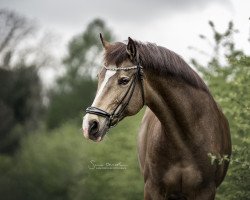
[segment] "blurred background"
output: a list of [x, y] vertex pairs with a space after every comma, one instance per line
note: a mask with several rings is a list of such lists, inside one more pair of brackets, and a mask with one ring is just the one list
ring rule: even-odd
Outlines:
[[[109, 133], [103, 142], [97, 144], [82, 138], [81, 124], [85, 109], [93, 100], [97, 86], [96, 74], [101, 64], [102, 48], [99, 38], [100, 31], [108, 41], [124, 41], [129, 36], [137, 40], [153, 42], [179, 53], [204, 79], [229, 120], [233, 143], [233, 154], [229, 171], [225, 180], [218, 190], [216, 200], [250, 199], [250, 62], [250, 2], [243, 0], [158, 0], [154, 1], [132, 0], [122, 1], [74, 0], [68, 1], [50, 0], [0, 0], [0, 200], [41, 200], [45, 199], [76, 200], [108, 200], [143, 199], [143, 180], [138, 166], [136, 145], [137, 133], [144, 109], [135, 116], [125, 119]], [[95, 168], [93, 164], [108, 166], [108, 168]]]

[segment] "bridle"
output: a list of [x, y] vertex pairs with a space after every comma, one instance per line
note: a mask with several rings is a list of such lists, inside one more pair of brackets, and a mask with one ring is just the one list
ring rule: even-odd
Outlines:
[[[122, 70], [126, 71], [136, 69], [136, 73], [133, 75], [133, 79], [126, 92], [119, 102], [119, 103], [112, 113], [109, 113], [99, 108], [95, 107], [89, 107], [86, 109], [86, 113], [93, 114], [106, 118], [106, 119], [108, 122], [108, 128], [110, 128], [116, 126], [120, 120], [121, 115], [122, 115], [129, 103], [133, 95], [137, 81], [140, 84], [142, 97], [142, 100], [143, 106], [145, 102], [144, 97], [143, 78], [143, 69], [141, 65], [140, 67], [139, 61], [136, 66], [130, 67], [122, 67], [116, 68], [118, 67], [110, 68], [105, 66], [105, 69], [108, 70], [117, 71]], [[112, 120], [117, 119], [116, 123]]]

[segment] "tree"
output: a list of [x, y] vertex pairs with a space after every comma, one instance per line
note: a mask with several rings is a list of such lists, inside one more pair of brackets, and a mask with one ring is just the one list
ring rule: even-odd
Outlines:
[[[226, 178], [219, 190], [217, 197], [217, 199], [229, 199], [231, 200], [248, 199], [250, 195], [249, 187], [250, 189], [250, 139], [249, 135], [250, 131], [250, 126], [249, 122], [250, 116], [250, 99], [249, 95], [250, 91], [249, 89], [250, 81], [250, 56], [245, 54], [242, 50], [236, 49], [234, 40], [233, 39], [234, 34], [238, 32], [234, 27], [233, 22], [229, 22], [228, 29], [223, 33], [218, 32], [215, 27], [214, 23], [210, 21], [209, 24], [213, 33], [214, 45], [213, 49], [214, 53], [209, 63], [204, 66], [200, 64], [193, 58], [192, 62], [194, 65], [203, 75], [216, 99], [222, 107], [225, 114], [229, 121], [233, 145], [233, 153], [228, 173]], [[201, 39], [208, 41], [207, 37], [202, 35]], [[224, 61], [221, 60], [222, 57]]]
[[65, 72], [62, 76], [58, 77], [57, 81], [56, 88], [51, 91], [50, 98], [50, 104], [48, 108], [48, 113], [46, 119], [48, 129], [49, 128], [54, 128], [58, 126], [67, 120], [76, 118], [81, 119], [80, 115], [82, 115], [83, 108], [90, 104], [95, 94], [96, 88], [96, 81], [93, 77], [100, 65], [100, 62], [102, 47], [99, 37], [99, 33], [103, 33], [105, 37], [109, 40], [113, 40], [113, 36], [111, 32], [107, 27], [104, 21], [100, 19], [95, 19], [89, 24], [84, 32], [80, 34], [75, 36], [69, 43], [68, 48], [68, 55], [63, 59], [63, 63], [65, 67]]
[[41, 96], [42, 87], [38, 71], [43, 64], [48, 60], [48, 56], [37, 57], [37, 52], [41, 51], [41, 49], [34, 46], [25, 45], [28, 41], [32, 39], [36, 29], [34, 22], [9, 10], [0, 9], [0, 87], [0, 153], [13, 153], [17, 148], [22, 135], [36, 128], [41, 115], [42, 105], [42, 94]]
[[[8, 200], [15, 200], [19, 199], [32, 200], [56, 199], [65, 200], [116, 200], [139, 199], [143, 199], [143, 178], [140, 173], [136, 150], [136, 142], [138, 125], [144, 112], [140, 112], [138, 115], [125, 119], [114, 129], [109, 132], [110, 138], [105, 137], [104, 141], [98, 144], [89, 141], [84, 139], [78, 126], [68, 123], [48, 132], [43, 131], [37, 134], [31, 134], [24, 138], [22, 141], [20, 150], [16, 156], [12, 157], [0, 155], [0, 193], [1, 199]], [[118, 169], [112, 168], [104, 170], [90, 169], [92, 159], [98, 164], [118, 165]], [[119, 164], [126, 165], [124, 169], [119, 169]]]
[[99, 34], [102, 33], [107, 41], [111, 41], [115, 39], [110, 29], [106, 25], [104, 21], [100, 19], [95, 19], [89, 23], [85, 31], [81, 34], [74, 37], [70, 42], [68, 46], [68, 55], [64, 58], [63, 62], [67, 68], [66, 67], [67, 73], [66, 71], [67, 76], [78, 77], [87, 76], [91, 76], [95, 73], [98, 68], [100, 64], [100, 58], [101, 60], [100, 53], [103, 48], [100, 41]]
[[27, 38], [28, 36], [29, 35], [33, 33], [35, 29], [34, 23], [33, 23], [26, 18], [22, 16], [20, 16], [16, 13], [5, 9], [0, 9], [0, 19], [1, 17], [0, 25], [1, 29], [0, 33], [1, 37], [0, 38], [0, 60], [2, 60], [1, 68], [7, 68], [10, 66], [10, 62], [12, 57], [15, 50], [22, 40]]

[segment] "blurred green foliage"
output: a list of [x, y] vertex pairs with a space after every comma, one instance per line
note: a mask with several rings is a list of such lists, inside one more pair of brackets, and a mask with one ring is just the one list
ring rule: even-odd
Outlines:
[[61, 88], [54, 90], [56, 91], [51, 92], [50, 97], [50, 103], [46, 113], [46, 124], [48, 129], [50, 129], [58, 127], [69, 120], [78, 122], [78, 124], [81, 122], [83, 114], [88, 104], [89, 106], [94, 98], [97, 86], [97, 82], [90, 78], [83, 78], [76, 81], [70, 85], [74, 88], [72, 89]]
[[46, 124], [49, 129], [58, 127], [67, 120], [75, 120], [76, 118], [81, 119], [81, 113], [90, 104], [94, 97], [97, 83], [95, 78], [101, 63], [101, 54], [103, 47], [98, 35], [102, 33], [107, 40], [111, 41], [114, 37], [102, 19], [95, 19], [89, 24], [84, 32], [76, 36], [69, 42], [68, 49], [68, 55], [64, 58], [63, 63], [65, 68], [65, 72], [62, 76], [58, 77], [56, 85], [50, 92], [50, 102], [46, 118]]
[[[0, 156], [0, 195], [6, 200], [22, 199], [29, 200], [53, 199], [68, 200], [77, 199], [96, 200], [108, 200], [142, 199], [143, 195], [143, 180], [141, 176], [137, 159], [136, 144], [138, 125], [143, 113], [142, 112], [136, 116], [128, 118], [108, 133], [103, 142], [99, 143], [94, 143], [83, 138], [81, 130], [74, 125], [66, 124], [60, 128], [50, 132], [40, 132], [36, 134], [32, 134], [25, 138], [23, 140], [20, 152], [14, 157]], [[126, 165], [126, 169], [89, 169], [93, 167], [90, 161], [94, 161], [97, 164], [119, 164]]]
[[[233, 147], [233, 152], [228, 173], [222, 185], [219, 189], [217, 195], [217, 199], [221, 200], [228, 199], [233, 200], [246, 199], [250, 199], [250, 135], [250, 122], [249, 124], [250, 116], [250, 56], [245, 54], [243, 51], [236, 49], [234, 40], [233, 39], [234, 34], [238, 32], [234, 27], [233, 23], [229, 22], [227, 30], [223, 33], [217, 31], [213, 22], [209, 22], [213, 32], [214, 46], [214, 54], [208, 64], [204, 66], [200, 64], [195, 60], [192, 60], [193, 63], [203, 76], [210, 88], [213, 95], [222, 108], [229, 121], [231, 132]], [[208, 40], [204, 35], [202, 40]], [[221, 60], [222, 57], [224, 61]]]
[[[33, 52], [28, 51], [28, 53], [22, 54], [16, 50], [19, 44], [26, 39], [30, 38], [30, 34], [34, 32], [34, 27], [32, 23], [24, 17], [18, 15], [14, 12], [2, 9], [0, 9], [0, 65], [0, 153], [13, 154], [19, 146], [20, 138], [29, 131], [34, 130], [38, 125], [42, 112], [43, 107], [42, 102], [42, 87], [39, 75], [38, 74], [38, 63], [27, 63], [27, 56]], [[21, 59], [16, 59], [21, 56]], [[17, 60], [14, 63], [13, 60]]]
[[42, 105], [41, 90], [42, 88], [39, 76], [34, 66], [25, 66], [19, 63], [19, 66], [12, 70], [0, 69], [0, 122], [0, 153], [13, 153], [18, 147], [21, 136], [24, 135], [27, 130], [34, 130], [37, 126], [38, 121], [42, 110]]

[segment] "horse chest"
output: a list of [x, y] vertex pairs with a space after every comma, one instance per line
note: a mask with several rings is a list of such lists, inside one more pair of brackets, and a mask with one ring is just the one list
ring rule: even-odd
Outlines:
[[163, 176], [163, 181], [167, 187], [175, 186], [179, 186], [183, 190], [184, 187], [185, 189], [193, 187], [194, 188], [198, 186], [202, 181], [201, 172], [194, 167], [192, 166], [183, 167], [173, 166], [166, 170], [165, 174]]
[[149, 178], [150, 180], [158, 185], [159, 184], [163, 186], [167, 190], [176, 190], [181, 191], [188, 190], [192, 188], [196, 188], [201, 184], [203, 179], [202, 178], [201, 172], [194, 166], [193, 165], [189, 165], [185, 167], [180, 166], [180, 164], [172, 165], [160, 170], [159, 170], [154, 164], [149, 167], [150, 172], [148, 176], [148, 180]]

